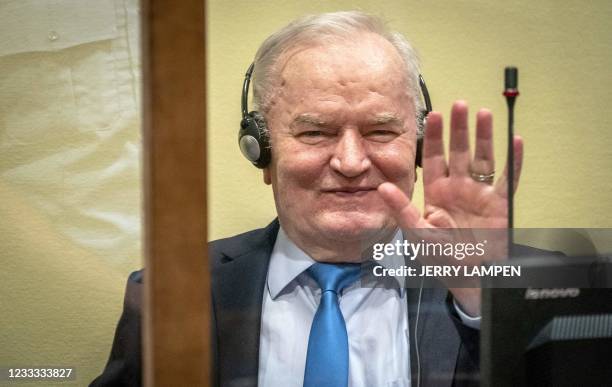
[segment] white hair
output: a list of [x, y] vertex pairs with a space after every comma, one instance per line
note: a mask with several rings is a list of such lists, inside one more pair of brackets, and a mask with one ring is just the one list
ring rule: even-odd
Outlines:
[[275, 89], [278, 85], [279, 76], [276, 64], [280, 57], [290, 49], [303, 45], [310, 45], [327, 41], [334, 38], [353, 38], [357, 32], [369, 32], [377, 34], [389, 41], [396, 49], [401, 57], [405, 68], [406, 78], [418, 121], [423, 107], [419, 82], [420, 73], [418, 56], [415, 50], [402, 34], [388, 30], [383, 20], [375, 16], [358, 11], [344, 11], [314, 15], [308, 15], [297, 19], [267, 38], [257, 51], [254, 62], [254, 70], [252, 78], [253, 88], [253, 102], [255, 109], [265, 115], [269, 108]]

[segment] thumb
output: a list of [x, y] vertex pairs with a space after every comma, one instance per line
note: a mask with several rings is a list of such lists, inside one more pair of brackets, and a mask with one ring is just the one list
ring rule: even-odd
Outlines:
[[403, 192], [394, 184], [386, 182], [378, 186], [378, 192], [386, 203], [393, 211], [393, 215], [402, 229], [429, 228], [429, 225], [422, 216], [420, 212], [404, 192]]

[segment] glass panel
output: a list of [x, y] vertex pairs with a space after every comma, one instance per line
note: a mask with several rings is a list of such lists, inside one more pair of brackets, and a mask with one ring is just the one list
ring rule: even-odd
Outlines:
[[[385, 161], [400, 162], [407, 152], [371, 160], [373, 168], [354, 178], [344, 175], [329, 161], [346, 147], [325, 147], [340, 136], [337, 129], [353, 129], [373, 93], [384, 102], [384, 85], [402, 83], [390, 71], [382, 82], [371, 71], [366, 94], [352, 89], [372, 62], [385, 63], [380, 51], [362, 51], [365, 37], [356, 33], [343, 39], [316, 40], [316, 33], [288, 41], [306, 46], [288, 48], [287, 60], [270, 71], [269, 111], [259, 108], [270, 128], [272, 156], [271, 187], [262, 182], [262, 173], [241, 156], [237, 141], [242, 80], [258, 49], [269, 36], [300, 16], [357, 9], [383, 17], [389, 28], [405, 35], [417, 48], [434, 109], [443, 114], [447, 141], [450, 108], [456, 99], [468, 100], [471, 150], [476, 148], [473, 133], [478, 109], [487, 107], [494, 115], [496, 164], [472, 165], [474, 174], [453, 181], [436, 204], [436, 208], [450, 209], [449, 198], [459, 196], [474, 179], [485, 185], [494, 169], [496, 182], [502, 176], [507, 152], [507, 107], [503, 95], [505, 66], [517, 65], [520, 76], [514, 116], [514, 132], [525, 140], [525, 155], [518, 191], [514, 201], [514, 225], [530, 238], [517, 235], [517, 242], [574, 255], [611, 252], [605, 231], [611, 227], [612, 145], [610, 98], [612, 56], [609, 46], [611, 5], [596, 4], [520, 1], [509, 3], [444, 1], [420, 3], [402, 1], [264, 2], [211, 0], [208, 6], [209, 151], [210, 161], [210, 238], [220, 252], [218, 273], [213, 272], [213, 281], [223, 281], [223, 286], [213, 287], [222, 382], [239, 384], [259, 381], [261, 385], [301, 386], [306, 367], [306, 351], [319, 299], [319, 287], [305, 271], [315, 254], [332, 250], [327, 242], [336, 237], [339, 261], [348, 255], [344, 236], [369, 220], [366, 196], [343, 202], [354, 212], [343, 218], [341, 199], [325, 201], [321, 190], [332, 185], [365, 185], [395, 179], [412, 194], [411, 200], [421, 212], [433, 201], [423, 187], [424, 169], [417, 169], [417, 177], [398, 179], [398, 169], [386, 168]], [[429, 386], [455, 377], [469, 383], [478, 365], [470, 362], [477, 350], [479, 320], [458, 312], [447, 292], [426, 285], [405, 289], [408, 312], [381, 302], [373, 302], [349, 289], [340, 297], [340, 309], [344, 309], [352, 359], [349, 368], [355, 385]], [[534, 303], [514, 314], [494, 313], [494, 321], [509, 320], [517, 325], [536, 321], [529, 312], [542, 306]], [[585, 305], [599, 310], [598, 298], [610, 304], [610, 289], [588, 289]], [[296, 126], [292, 120], [301, 113], [311, 113], [303, 120], [309, 148], [295, 141]], [[501, 329], [508, 343], [538, 330], [514, 331], [510, 323]], [[512, 311], [512, 298], [496, 296], [496, 309]], [[273, 57], [278, 44], [267, 46], [260, 64]], [[399, 97], [378, 106], [408, 108]], [[495, 365], [520, 374], [522, 370], [502, 360]], [[432, 220], [444, 220], [444, 212], [429, 208]], [[477, 298], [464, 289], [453, 289], [466, 300]], [[323, 24], [318, 32], [333, 30], [336, 23]], [[240, 367], [222, 358], [232, 352]], [[349, 142], [360, 153], [346, 156], [356, 158], [368, 152]], [[512, 293], [524, 305], [525, 292]], [[278, 215], [282, 220], [259, 232]], [[341, 45], [349, 40], [353, 53]], [[342, 90], [356, 91], [348, 99]], [[575, 375], [594, 374], [590, 368]], [[257, 84], [257, 61], [252, 85]], [[450, 342], [463, 343], [458, 351]], [[572, 232], [587, 227], [589, 233]], [[585, 349], [574, 353], [598, 353]], [[249, 98], [250, 111], [257, 108]], [[567, 302], [558, 309], [568, 311]]]

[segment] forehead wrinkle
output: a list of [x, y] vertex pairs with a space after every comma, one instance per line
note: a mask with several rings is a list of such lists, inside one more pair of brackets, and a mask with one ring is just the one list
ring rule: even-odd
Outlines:
[[[322, 35], [311, 41], [298, 40], [295, 45], [289, 48], [279, 55], [274, 64], [274, 72], [282, 81], [282, 87], [286, 84], [288, 72], [295, 70], [289, 64], [299, 55], [306, 51], [319, 49], [323, 50], [317, 55], [323, 55], [332, 59], [338, 56], [345, 57], [344, 51], [348, 49], [352, 51], [359, 49], [367, 51], [367, 55], [362, 55], [351, 64], [360, 66], [347, 72], [344, 67], [347, 63], [342, 61], [334, 66], [326, 68], [318, 66], [319, 71], [325, 69], [325, 76], [320, 80], [336, 82], [344, 86], [353, 83], [359, 83], [364, 81], [355, 77], [359, 75], [367, 75], [372, 69], [387, 72], [390, 65], [401, 70], [402, 81], [408, 81], [403, 70], [403, 61], [396, 48], [382, 36], [377, 33], [366, 31], [360, 31], [356, 33], [364, 39], [359, 39], [354, 35], [343, 36], [335, 35]], [[316, 82], [317, 78], [310, 81]], [[299, 76], [304, 75], [300, 71]]]
[[[387, 96], [391, 91], [395, 95], [394, 99], [410, 96], [405, 84], [406, 80], [403, 73], [394, 76], [395, 83], [388, 76], [373, 83], [371, 72], [394, 72], [402, 68], [397, 66], [395, 55], [390, 55], [386, 51], [379, 55], [366, 55], [367, 57], [380, 56], [387, 60], [361, 62], [364, 55], [355, 58], [344, 50], [353, 46], [363, 46], [364, 42], [337, 41], [324, 46], [319, 42], [300, 43], [281, 54], [274, 65], [277, 77], [275, 90], [270, 94], [269, 107], [263, 114], [285, 115], [286, 123], [289, 127], [302, 123], [318, 127], [324, 127], [345, 121], [348, 117], [339, 117], [336, 110], [326, 104], [324, 117], [306, 111], [304, 116], [293, 116], [297, 111], [290, 106], [302, 106], [312, 109], [314, 103], [331, 102], [351, 105], [351, 118], [367, 125], [379, 125], [388, 124], [404, 126], [405, 122], [403, 111], [383, 111], [378, 114], [380, 106], [372, 111], [360, 103], [367, 98], [372, 99]], [[363, 50], [385, 49], [375, 41], [366, 43]], [[284, 112], [272, 110], [282, 99]], [[313, 57], [323, 56], [322, 63], [313, 62]], [[317, 50], [317, 52], [305, 54], [308, 50]], [[358, 117], [353, 113], [360, 113]], [[315, 110], [321, 106], [316, 105]], [[415, 108], [409, 103], [410, 108]], [[285, 104], [291, 107], [286, 108]]]

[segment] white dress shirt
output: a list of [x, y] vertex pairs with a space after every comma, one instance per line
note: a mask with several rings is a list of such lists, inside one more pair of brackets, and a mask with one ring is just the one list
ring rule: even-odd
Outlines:
[[[258, 381], [260, 387], [302, 387], [310, 327], [319, 303], [321, 291], [317, 283], [305, 272], [315, 261], [292, 242], [281, 228], [278, 234], [269, 265], [267, 283], [263, 297]], [[410, 387], [410, 357], [408, 314], [403, 278], [376, 277], [370, 275], [344, 289], [339, 298], [339, 304], [346, 323], [349, 342], [349, 386]], [[404, 256], [387, 257], [379, 263], [390, 269], [404, 264]], [[465, 324], [470, 319], [457, 308]], [[399, 230], [393, 239], [404, 240]], [[368, 286], [363, 286], [364, 281], [368, 282]]]

